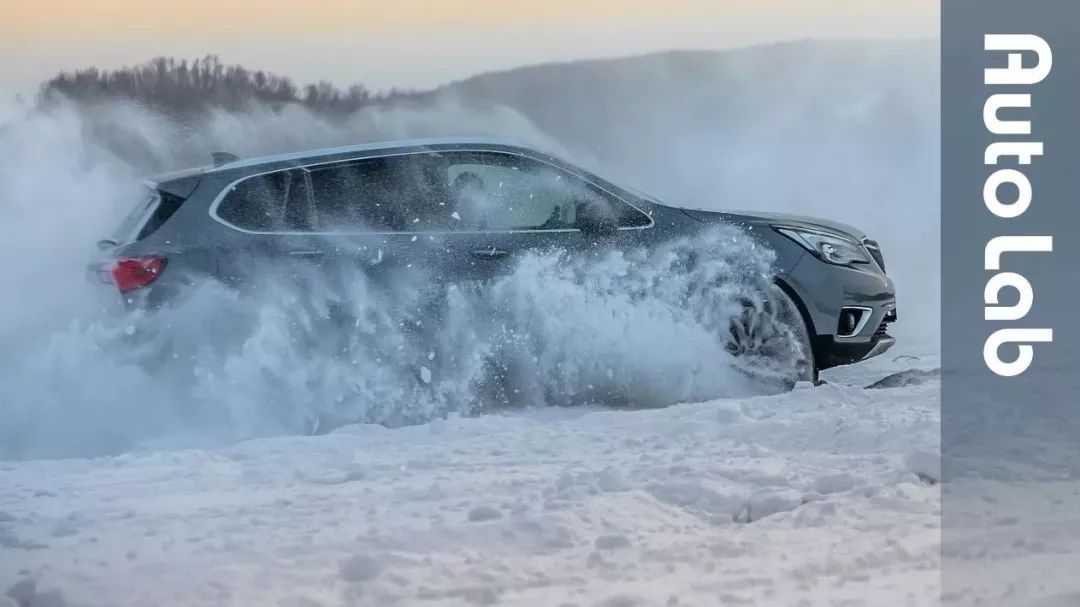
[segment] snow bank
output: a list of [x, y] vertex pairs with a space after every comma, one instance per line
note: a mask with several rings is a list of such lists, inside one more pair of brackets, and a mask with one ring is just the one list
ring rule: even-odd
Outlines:
[[827, 386], [780, 395], [683, 405], [662, 410], [543, 409], [472, 418], [458, 417], [397, 429], [358, 424], [324, 436], [264, 438], [221, 449], [142, 453], [87, 460], [0, 463], [0, 590], [34, 581], [42, 592], [60, 592], [70, 605], [222, 604], [355, 605], [432, 604], [578, 605], [835, 604], [938, 604], [940, 554], [940, 485], [925, 483], [911, 467], [912, 454], [937, 452], [940, 415], [938, 383], [870, 391], [858, 387], [905, 367], [885, 360], [864, 373], [846, 369]]

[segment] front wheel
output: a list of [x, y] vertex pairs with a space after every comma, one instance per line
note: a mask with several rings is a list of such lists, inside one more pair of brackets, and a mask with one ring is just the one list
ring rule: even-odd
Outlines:
[[787, 293], [777, 286], [771, 286], [765, 297], [755, 300], [744, 300], [742, 313], [731, 321], [730, 338], [726, 349], [739, 361], [740, 368], [753, 376], [780, 383], [784, 387], [790, 389], [799, 381], [818, 383], [819, 375], [813, 352], [810, 331], [796, 303]]

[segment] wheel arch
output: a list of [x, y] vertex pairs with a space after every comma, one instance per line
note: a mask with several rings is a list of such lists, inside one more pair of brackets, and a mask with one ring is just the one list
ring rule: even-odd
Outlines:
[[815, 384], [818, 380], [818, 371], [829, 366], [818, 334], [812, 318], [806, 305], [795, 289], [780, 277], [776, 277], [774, 283], [795, 305], [803, 321], [807, 331], [814, 364], [813, 374]]
[[817, 331], [808, 309], [799, 294], [785, 281], [781, 277], [776, 277], [773, 283], [780, 288], [795, 304], [803, 320], [812, 339], [818, 335]]

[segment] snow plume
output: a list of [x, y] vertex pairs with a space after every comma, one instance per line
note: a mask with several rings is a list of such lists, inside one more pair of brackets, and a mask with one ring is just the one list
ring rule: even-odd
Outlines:
[[[42, 113], [16, 111], [0, 129], [0, 149], [9, 160], [0, 171], [0, 250], [7, 295], [0, 302], [0, 458], [84, 456], [163, 446], [194, 446], [276, 434], [323, 432], [346, 423], [410, 424], [452, 414], [478, 414], [494, 408], [588, 403], [645, 406], [771, 391], [787, 382], [783, 357], [733, 357], [728, 350], [730, 320], [748, 307], [759, 308], [769, 286], [771, 254], [733, 227], [652, 250], [611, 251], [583, 261], [555, 250], [526, 256], [506, 275], [489, 283], [440, 286], [419, 268], [374, 282], [356, 267], [291, 268], [261, 281], [258, 292], [239, 293], [213, 283], [195, 286], [177, 306], [146, 315], [116, 314], [117, 293], [86, 281], [84, 270], [97, 239], [109, 233], [137, 195], [139, 177], [155, 170], [185, 165], [197, 149], [230, 149], [253, 153], [319, 144], [380, 138], [375, 125], [398, 136], [430, 131], [431, 125], [480, 123], [451, 106], [447, 117], [401, 111], [360, 116], [332, 137], [330, 126], [305, 113], [255, 111], [245, 116], [212, 116], [204, 128], [187, 133], [138, 108], [102, 107], [93, 122], [68, 107]], [[507, 112], [505, 130], [521, 130], [523, 140], [543, 141], [523, 120]], [[790, 337], [779, 327], [782, 345], [772, 354], [793, 352]]]
[[196, 121], [177, 122], [136, 105], [118, 102], [86, 106], [61, 105], [50, 110], [49, 117], [79, 122], [87, 139], [140, 170], [144, 175], [209, 164], [212, 151], [225, 151], [245, 157], [387, 140], [457, 136], [486, 136], [501, 137], [538, 147], [553, 153], [566, 153], [565, 148], [538, 129], [526, 117], [506, 106], [487, 107], [482, 110], [471, 108], [452, 97], [445, 97], [436, 106], [373, 106], [345, 117], [335, 118], [318, 115], [296, 104], [278, 107], [251, 104], [242, 112], [211, 110]]
[[797, 347], [781, 326], [781, 346], [768, 355], [733, 357], [728, 350], [730, 322], [742, 314], [749, 298], [760, 298], [770, 286], [770, 254], [734, 228], [720, 228], [699, 238], [672, 242], [655, 250], [612, 251], [588, 261], [556, 251], [526, 255], [511, 273], [489, 283], [435, 286], [424, 271], [404, 272], [379, 285], [352, 267], [289, 268], [263, 281], [258, 292], [240, 294], [211, 283], [200, 285], [179, 305], [149, 314], [78, 321], [6, 367], [0, 379], [5, 388], [3, 443], [7, 457], [81, 455], [141, 447], [205, 444], [274, 434], [323, 432], [348, 423], [411, 424], [451, 414], [476, 414], [507, 407], [583, 404], [649, 406], [773, 391], [784, 386]]

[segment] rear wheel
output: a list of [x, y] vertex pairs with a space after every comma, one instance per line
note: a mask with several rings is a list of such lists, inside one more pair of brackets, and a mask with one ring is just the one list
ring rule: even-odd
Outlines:
[[779, 287], [772, 286], [765, 297], [757, 300], [743, 300], [743, 312], [731, 322], [728, 351], [739, 360], [740, 368], [753, 376], [770, 381], [774, 381], [789, 389], [798, 382], [805, 381], [818, 383], [819, 375], [813, 353], [810, 331], [797, 305], [791, 297]]

